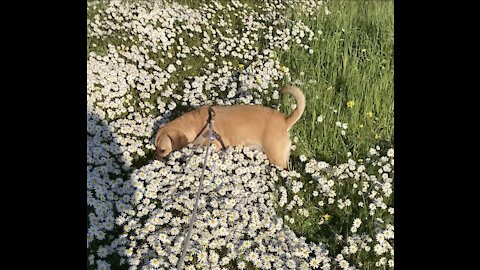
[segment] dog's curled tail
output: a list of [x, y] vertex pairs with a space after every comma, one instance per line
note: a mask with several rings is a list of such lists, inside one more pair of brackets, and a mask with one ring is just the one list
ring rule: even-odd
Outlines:
[[300, 90], [299, 88], [289, 85], [291, 86], [286, 86], [279, 92], [283, 94], [288, 93], [292, 94], [295, 98], [297, 103], [296, 109], [286, 118], [287, 130], [289, 130], [299, 119], [303, 113], [305, 109], [305, 98], [303, 94]]

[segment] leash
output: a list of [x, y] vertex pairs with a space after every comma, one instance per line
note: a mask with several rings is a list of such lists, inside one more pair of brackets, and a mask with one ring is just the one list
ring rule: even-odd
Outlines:
[[[202, 129], [198, 134], [195, 139], [193, 143], [196, 144], [202, 144], [206, 138], [205, 137], [204, 132], [209, 126], [209, 122], [213, 114], [214, 115], [216, 114], [210, 106], [208, 110], [209, 114], [209, 118], [206, 123]], [[220, 143], [222, 147], [222, 148], [226, 148], [226, 147], [220, 135], [212, 129], [212, 133], [214, 133], [206, 136], [209, 138], [211, 138], [211, 140], [217, 139]]]
[[200, 194], [203, 186], [203, 180], [206, 167], [207, 160], [209, 153], [209, 149], [211, 145], [211, 141], [215, 138], [214, 131], [214, 119], [215, 113], [210, 106], [208, 111], [209, 117], [207, 121], [207, 124], [209, 128], [208, 135], [208, 143], [205, 155], [205, 157], [199, 185], [198, 190], [196, 195], [194, 208], [192, 212], [192, 215], [187, 234], [185, 238], [183, 246], [181, 255], [177, 264], [177, 270], [182, 270], [184, 266], [184, 260], [186, 255], [186, 251], [188, 250], [191, 235], [193, 227], [196, 217], [197, 213]]

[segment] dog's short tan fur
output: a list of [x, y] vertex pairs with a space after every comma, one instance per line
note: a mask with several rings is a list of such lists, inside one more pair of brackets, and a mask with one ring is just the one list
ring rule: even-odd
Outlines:
[[[214, 131], [219, 134], [225, 146], [244, 146], [257, 145], [262, 147], [270, 162], [283, 168], [287, 168], [290, 151], [291, 143], [288, 132], [289, 130], [301, 116], [305, 108], [305, 98], [301, 91], [295, 86], [286, 86], [279, 93], [290, 93], [296, 98], [297, 106], [295, 110], [288, 116], [274, 109], [256, 105], [211, 106], [215, 113], [214, 122]], [[186, 146], [191, 143], [198, 144], [206, 144], [206, 142], [195, 140], [204, 127], [208, 119], [208, 110], [209, 106], [204, 106], [183, 115], [165, 125], [160, 127], [157, 133], [155, 141], [156, 151], [156, 156], [162, 158], [166, 156], [172, 151], [178, 150]], [[217, 149], [221, 149], [222, 147], [219, 141], [215, 139], [212, 143], [215, 144]]]

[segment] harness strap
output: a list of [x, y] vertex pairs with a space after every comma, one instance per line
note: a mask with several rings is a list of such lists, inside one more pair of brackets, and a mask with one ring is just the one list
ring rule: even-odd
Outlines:
[[[214, 121], [214, 116], [217, 114], [213, 111], [212, 106], [210, 106], [208, 110], [208, 118], [206, 123], [200, 132], [197, 136], [194, 141], [196, 141], [201, 135], [204, 139], [206, 138], [203, 133], [207, 128], [210, 122], [213, 121]], [[209, 139], [214, 140], [212, 139], [217, 139], [220, 143], [222, 146], [222, 148], [225, 148], [225, 145], [220, 135], [214, 130], [212, 130], [212, 134]]]
[[220, 135], [214, 131], [214, 137], [219, 141], [222, 146], [222, 148], [226, 148], [224, 144], [223, 140], [222, 140]]

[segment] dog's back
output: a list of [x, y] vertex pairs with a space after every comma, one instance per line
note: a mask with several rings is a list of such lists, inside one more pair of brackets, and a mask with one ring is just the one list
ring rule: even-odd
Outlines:
[[[297, 101], [297, 108], [288, 116], [274, 109], [257, 105], [214, 106], [213, 109], [217, 112], [215, 120], [216, 131], [222, 136], [226, 138], [226, 145], [261, 145], [264, 140], [272, 134], [286, 134], [291, 127], [301, 116], [305, 108], [305, 98], [301, 91], [296, 86], [287, 86], [281, 90], [281, 93], [289, 93], [293, 94]], [[270, 140], [273, 138], [267, 138]]]
[[285, 115], [273, 109], [261, 106], [253, 105], [236, 105], [232, 106], [213, 106], [216, 113], [215, 124], [216, 130], [224, 139], [225, 144], [234, 146], [255, 145], [260, 144], [265, 132], [273, 127], [282, 129], [285, 128]]

